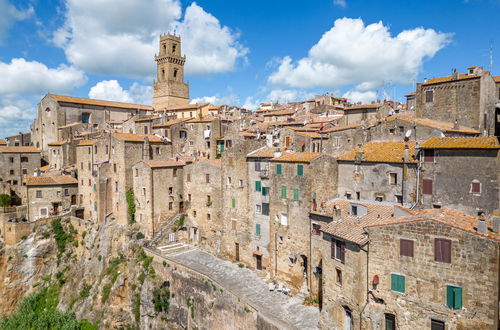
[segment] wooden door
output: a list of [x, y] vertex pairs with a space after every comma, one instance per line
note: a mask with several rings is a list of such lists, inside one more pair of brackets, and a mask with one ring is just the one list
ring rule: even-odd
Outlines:
[[256, 266], [257, 270], [262, 270], [262, 256], [258, 255], [254, 256], [256, 257]]
[[239, 247], [239, 243], [235, 243], [235, 259], [236, 261], [240, 261]]

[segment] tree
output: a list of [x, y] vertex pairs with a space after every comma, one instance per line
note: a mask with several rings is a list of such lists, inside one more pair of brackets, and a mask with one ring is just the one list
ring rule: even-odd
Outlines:
[[11, 204], [11, 199], [10, 195], [6, 194], [0, 194], [0, 207], [10, 206]]

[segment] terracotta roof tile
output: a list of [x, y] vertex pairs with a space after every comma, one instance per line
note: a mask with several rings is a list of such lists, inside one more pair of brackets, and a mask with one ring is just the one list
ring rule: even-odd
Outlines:
[[190, 118], [176, 118], [178, 119], [174, 119], [161, 124], [157, 124], [153, 125], [153, 128], [167, 128], [175, 124], [185, 122], [190, 120]]
[[328, 133], [340, 131], [346, 130], [353, 129], [360, 127], [359, 123], [354, 125], [340, 126], [335, 126], [323, 129], [321, 132], [322, 133]]
[[195, 103], [197, 104], [192, 104], [182, 105], [169, 107], [164, 111], [182, 110], [197, 109], [201, 108], [205, 106], [209, 106], [211, 104], [209, 103]]
[[147, 138], [148, 138], [150, 142], [154, 143], [158, 143], [163, 142], [163, 138], [154, 135], [146, 134], [121, 133], [112, 133], [112, 137], [122, 140], [126, 142], [144, 142], [146, 137]]
[[494, 76], [493, 79], [496, 83], [500, 83], [500, 76]]
[[284, 152], [280, 155], [282, 156], [271, 158], [270, 161], [281, 162], [299, 162], [308, 163], [324, 155], [324, 153], [312, 152]]
[[68, 142], [67, 140], [59, 140], [61, 141], [56, 141], [48, 143], [48, 146], [61, 146]]
[[500, 149], [500, 145], [498, 141], [497, 137], [491, 136], [493, 137], [433, 137], [425, 141], [421, 144], [420, 148], [425, 149]]
[[263, 116], [278, 116], [291, 115], [295, 114], [295, 110], [293, 109], [288, 109], [284, 110], [270, 111], [263, 114]]
[[275, 154], [275, 153], [278, 148], [272, 147], [262, 147], [247, 154], [246, 158], [273, 158]]
[[4, 146], [8, 144], [6, 142], [4, 139], [0, 139], [0, 146]]
[[414, 211], [415, 215], [400, 217], [383, 219], [377, 223], [370, 224], [368, 227], [391, 225], [395, 225], [421, 221], [434, 221], [452, 227], [463, 230], [470, 233], [498, 241], [500, 241], [500, 234], [492, 232], [489, 228], [486, 235], [479, 233], [476, 229], [479, 218], [470, 216], [458, 211], [444, 208], [440, 209], [429, 209]]
[[[460, 80], [472, 79], [476, 79], [481, 77], [481, 75], [473, 75], [463, 74], [459, 74], [457, 80], [453, 80], [453, 75], [443, 77], [439, 77], [430, 79], [426, 82], [425, 82], [421, 85], [427, 85], [441, 83], [455, 81]], [[483, 71], [483, 73], [487, 72], [488, 71]]]
[[68, 175], [60, 175], [58, 176], [38, 176], [28, 177], [26, 182], [27, 186], [44, 186], [57, 185], [74, 184], [78, 184], [78, 180]]
[[328, 139], [328, 136], [323, 135], [316, 132], [298, 132], [297, 134], [305, 136], [312, 138], [319, 138]]
[[141, 161], [148, 166], [152, 168], [162, 168], [177, 167], [181, 167], [186, 165], [186, 162], [182, 161], [177, 161], [175, 159], [171, 160], [162, 161], [146, 160]]
[[152, 116], [154, 117], [143, 118], [135, 119], [134, 122], [146, 122], [151, 121], [162, 118], [159, 116]]
[[397, 115], [395, 116], [391, 116], [386, 118], [386, 122], [392, 122], [396, 120], [399, 120], [419, 125], [438, 129], [445, 132], [456, 133], [468, 134], [473, 135], [480, 134], [479, 131], [468, 127], [462, 126], [455, 127], [455, 125], [450, 123], [434, 120], [426, 118], [422, 118], [414, 117], [410, 115]]
[[415, 154], [415, 141], [403, 142], [389, 142], [385, 141], [383, 142], [370, 142], [360, 147], [358, 147], [342, 155], [337, 159], [340, 161], [356, 161], [359, 153], [361, 153], [361, 159], [358, 159], [362, 162], [389, 163], [403, 163], [405, 145], [408, 145], [409, 149], [409, 159], [408, 163], [416, 163]]
[[346, 107], [344, 107], [344, 111], [356, 110], [363, 109], [369, 109], [378, 108], [384, 105], [382, 104], [384, 103], [375, 103], [373, 104], [364, 104], [354, 105]]
[[0, 153], [40, 153], [41, 151], [33, 146], [0, 146]]
[[51, 94], [47, 94], [60, 102], [84, 104], [101, 106], [114, 107], [147, 110], [152, 110], [152, 106], [145, 105], [126, 103], [110, 101], [90, 99], [65, 96]]

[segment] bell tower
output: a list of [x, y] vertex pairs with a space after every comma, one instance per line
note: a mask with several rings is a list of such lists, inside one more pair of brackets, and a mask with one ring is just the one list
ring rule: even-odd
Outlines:
[[159, 55], [154, 56], [157, 64], [157, 79], [153, 83], [154, 89], [153, 102], [153, 106], [156, 111], [160, 111], [173, 106], [189, 104], [189, 85], [184, 82], [184, 70], [185, 56], [181, 56], [181, 40], [180, 36], [168, 34], [161, 35], [159, 44], [160, 48]]

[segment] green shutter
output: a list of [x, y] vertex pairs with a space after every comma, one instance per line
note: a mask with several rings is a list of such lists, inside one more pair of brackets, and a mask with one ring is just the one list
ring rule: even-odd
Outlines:
[[391, 290], [394, 291], [404, 293], [405, 291], [405, 277], [401, 275], [393, 274], [391, 274]]
[[255, 181], [255, 190], [257, 191], [261, 191], [261, 182], [259, 181]]
[[287, 187], [285, 186], [281, 186], [281, 198], [286, 198], [287, 196]]
[[268, 192], [269, 188], [267, 187], [262, 187], [262, 195], [264, 196], [268, 195]]
[[93, 186], [94, 191], [98, 190], [97, 189], [97, 187], [95, 183]]
[[94, 202], [94, 211], [97, 211], [97, 204], [98, 203]]
[[454, 304], [453, 294], [453, 287], [451, 286], [447, 286], [446, 305], [451, 308], [453, 308]]
[[282, 164], [277, 164], [276, 167], [276, 173], [277, 175], [281, 175], [282, 173]]
[[448, 307], [455, 309], [461, 309], [462, 307], [462, 287], [447, 286], [447, 292], [446, 303]]
[[299, 176], [303, 176], [303, 165], [297, 165], [297, 175]]
[[233, 197], [232, 200], [232, 208], [236, 208], [236, 201]]
[[260, 230], [260, 224], [256, 224], [255, 230], [255, 234], [260, 236], [261, 231]]
[[299, 199], [299, 189], [293, 189], [293, 199], [296, 201], [300, 200]]

